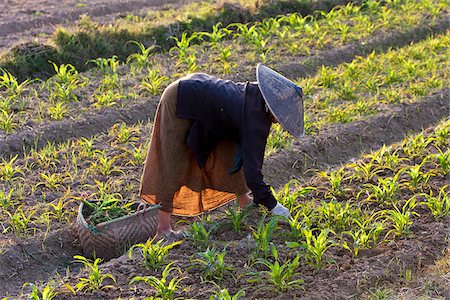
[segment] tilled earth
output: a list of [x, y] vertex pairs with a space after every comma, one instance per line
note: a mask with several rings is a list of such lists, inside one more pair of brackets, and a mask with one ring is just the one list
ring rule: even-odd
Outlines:
[[138, 13], [144, 9], [150, 9], [170, 3], [182, 3], [192, 2], [192, 0], [113, 0], [109, 1], [101, 0], [63, 0], [59, 1], [53, 0], [1, 0], [0, 5], [0, 52], [5, 50], [18, 43], [38, 39], [44, 39], [53, 33], [56, 25], [72, 24], [82, 15], [88, 15], [94, 20], [104, 24], [120, 16], [125, 16], [130, 13]]

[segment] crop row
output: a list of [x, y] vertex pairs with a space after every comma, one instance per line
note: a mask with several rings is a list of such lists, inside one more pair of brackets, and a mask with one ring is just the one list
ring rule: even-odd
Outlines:
[[77, 23], [72, 26], [58, 26], [52, 36], [48, 38], [45, 44], [34, 43], [28, 43], [16, 45], [7, 53], [0, 55], [0, 66], [8, 69], [22, 80], [31, 76], [46, 77], [53, 73], [51, 66], [46, 63], [50, 60], [59, 63], [69, 63], [75, 66], [80, 70], [85, 70], [90, 67], [84, 63], [92, 58], [118, 56], [123, 60], [135, 50], [126, 43], [130, 40], [136, 40], [143, 43], [154, 42], [163, 49], [167, 49], [174, 45], [170, 36], [180, 36], [183, 31], [201, 31], [206, 30], [219, 21], [228, 24], [234, 22], [246, 22], [280, 14], [296, 11], [302, 14], [309, 14], [317, 9], [328, 10], [335, 5], [348, 2], [335, 1], [331, 3], [320, 1], [313, 1], [301, 3], [292, 0], [284, 1], [251, 1], [233, 0], [214, 3], [210, 1], [190, 1], [186, 3], [169, 3], [143, 14], [129, 14], [114, 20], [109, 24], [98, 24], [85, 15], [81, 16]]
[[[367, 36], [367, 28], [372, 28], [371, 35], [381, 34], [386, 31], [397, 30], [421, 24], [417, 20], [429, 19], [431, 23], [434, 18], [444, 13], [448, 8], [445, 2], [435, 0], [411, 1], [407, 0], [384, 3], [369, 0], [361, 7], [350, 4], [333, 10], [319, 18], [309, 16], [305, 17], [295, 14], [271, 18], [251, 25], [236, 23], [224, 29], [218, 24], [214, 26], [211, 33], [197, 32], [191, 35], [184, 33], [180, 39], [174, 38], [176, 45], [169, 53], [155, 54], [152, 47], [147, 48], [138, 42], [132, 42], [140, 51], [129, 56], [126, 64], [122, 64], [116, 56], [108, 59], [101, 58], [88, 62], [98, 69], [81, 75], [71, 64], [52, 65], [57, 75], [44, 82], [35, 83], [30, 81], [18, 82], [15, 77], [5, 70], [0, 75], [0, 85], [2, 89], [0, 99], [0, 131], [7, 135], [28, 128], [33, 128], [46, 124], [47, 120], [79, 119], [88, 114], [108, 108], [128, 107], [136, 103], [145, 101], [158, 94], [168, 82], [186, 73], [197, 71], [208, 71], [214, 74], [228, 74], [240, 72], [244, 74], [252, 74], [253, 65], [259, 61], [275, 62], [311, 54], [323, 49], [341, 46], [356, 41], [363, 42]], [[241, 56], [250, 63], [248, 67], [239, 64]], [[345, 36], [338, 28], [337, 23], [347, 27]], [[200, 44], [192, 44], [200, 39], [205, 41]], [[347, 82], [343, 89], [352, 89]], [[226, 37], [233, 37], [232, 42]]]
[[[302, 184], [292, 181], [275, 193], [278, 200], [291, 209], [293, 216], [288, 223], [288, 231], [276, 226], [276, 220], [269, 220], [263, 215], [257, 223], [249, 215], [256, 212], [243, 211], [239, 212], [230, 207], [222, 219], [193, 223], [189, 228], [190, 235], [186, 242], [191, 246], [183, 250], [192, 267], [199, 272], [203, 280], [215, 281], [218, 285], [230, 274], [243, 281], [266, 285], [281, 293], [303, 286], [303, 276], [310, 268], [318, 270], [326, 268], [345, 251], [356, 259], [361, 251], [377, 247], [393, 240], [413, 238], [414, 232], [414, 223], [421, 220], [441, 222], [450, 215], [449, 187], [446, 183], [450, 172], [450, 122], [446, 120], [431, 130], [408, 137], [397, 145], [385, 146], [374, 152], [364, 155], [361, 159], [337, 169], [318, 172], [312, 180]], [[29, 235], [35, 233], [44, 234], [50, 230], [49, 225], [63, 226], [74, 215], [75, 205], [84, 197], [89, 198], [130, 200], [134, 198], [135, 185], [138, 181], [140, 166], [129, 152], [139, 146], [138, 139], [142, 135], [136, 128], [114, 127], [108, 135], [99, 136], [92, 141], [83, 139], [60, 145], [54, 145], [13, 162], [11, 167], [16, 173], [9, 179], [5, 177], [6, 163], [2, 164], [5, 195], [0, 199], [2, 204], [2, 223], [5, 227], [4, 234]], [[171, 249], [153, 241], [135, 246], [134, 259], [142, 264], [142, 274], [153, 274], [128, 279], [134, 294], [137, 289], [132, 284], [142, 281], [155, 288], [157, 293], [162, 293], [150, 278], [163, 279], [176, 278], [175, 269], [186, 275], [191, 274], [185, 267], [188, 262], [167, 264]], [[84, 265], [84, 271], [76, 277], [60, 278], [72, 292], [78, 295], [106, 289], [113, 275], [102, 270], [99, 260], [91, 261], [79, 256], [75, 261]], [[250, 230], [253, 245], [245, 257], [245, 265], [241, 267], [228, 263], [228, 257], [238, 255], [242, 260], [242, 253], [225, 247], [218, 241], [219, 231], [226, 223], [237, 232]], [[102, 163], [102, 157], [106, 152], [113, 165], [107, 166]], [[93, 281], [93, 273], [105, 275], [104, 280]], [[181, 284], [172, 287], [175, 294], [180, 293]], [[48, 283], [53, 289], [61, 283]], [[57, 180], [52, 182], [48, 180], [53, 174]]]

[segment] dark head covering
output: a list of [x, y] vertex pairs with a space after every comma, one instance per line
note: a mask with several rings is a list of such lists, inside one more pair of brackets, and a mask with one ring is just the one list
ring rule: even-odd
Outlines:
[[262, 64], [258, 64], [256, 71], [257, 81], [262, 94], [267, 106], [278, 121], [283, 127], [285, 129], [295, 137], [300, 138], [304, 133], [304, 120], [303, 97], [302, 89], [290, 80], [273, 70], [267, 67]]

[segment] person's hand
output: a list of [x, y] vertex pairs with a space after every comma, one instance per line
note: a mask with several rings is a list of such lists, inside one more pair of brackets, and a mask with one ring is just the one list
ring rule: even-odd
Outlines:
[[274, 216], [279, 216], [284, 217], [287, 219], [291, 217], [290, 212], [288, 209], [278, 202], [277, 204], [271, 211]]

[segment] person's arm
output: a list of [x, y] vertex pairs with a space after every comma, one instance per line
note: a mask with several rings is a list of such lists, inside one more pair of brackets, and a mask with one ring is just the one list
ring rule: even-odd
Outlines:
[[246, 135], [242, 142], [242, 154], [244, 173], [246, 179], [247, 185], [252, 192], [253, 196], [253, 200], [255, 204], [260, 204], [265, 206], [271, 211], [277, 204], [277, 202], [271, 191], [270, 186], [265, 183], [263, 179], [262, 168], [266, 143], [268, 134], [265, 130], [259, 130], [255, 130], [252, 134]]

